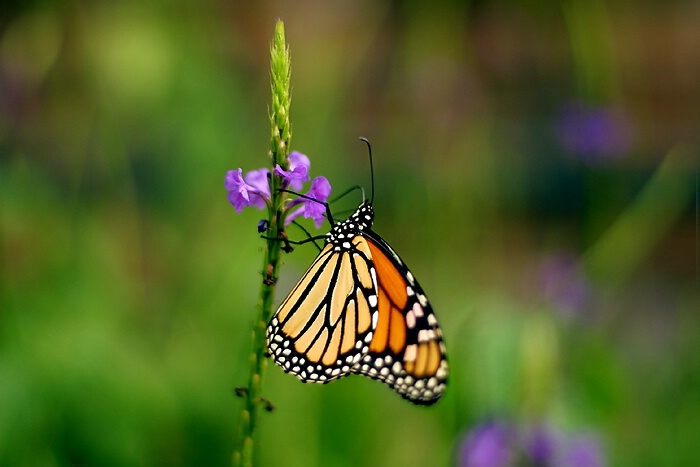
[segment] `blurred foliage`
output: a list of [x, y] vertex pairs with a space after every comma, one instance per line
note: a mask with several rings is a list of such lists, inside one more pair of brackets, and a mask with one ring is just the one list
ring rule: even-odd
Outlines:
[[[487, 417], [550, 421], [560, 428], [598, 433], [609, 466], [694, 465], [700, 422], [700, 341], [697, 210], [700, 77], [700, 9], [695, 1], [565, 2], [357, 2], [349, 4], [314, 2], [5, 2], [0, 8], [0, 466], [228, 465], [233, 443], [233, 427], [240, 403], [231, 390], [244, 381], [261, 261], [256, 212], [234, 213], [222, 185], [226, 169], [263, 167], [269, 143], [268, 47], [275, 19], [284, 18], [293, 61], [293, 146], [312, 158], [312, 175], [327, 175], [336, 190], [370, 179], [365, 152], [357, 136], [368, 136], [375, 147], [377, 229], [402, 254], [428, 291], [445, 332], [453, 373], [445, 399], [432, 409], [413, 407], [375, 382], [354, 376], [326, 386], [305, 385], [271, 367], [265, 389], [277, 411], [262, 415], [260, 465], [456, 465], [456, 450], [469, 428]], [[288, 290], [315, 255], [310, 246], [285, 257], [279, 291]], [[351, 209], [358, 200], [346, 200], [336, 210]]]

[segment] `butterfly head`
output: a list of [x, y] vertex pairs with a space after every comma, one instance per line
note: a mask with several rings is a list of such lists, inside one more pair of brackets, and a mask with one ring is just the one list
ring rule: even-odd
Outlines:
[[374, 218], [374, 211], [371, 202], [366, 200], [359, 206], [356, 210], [345, 222], [350, 221], [354, 224], [356, 224], [358, 229], [362, 230], [366, 228], [371, 228]]
[[352, 215], [343, 221], [336, 224], [333, 228], [327, 235], [327, 241], [336, 244], [342, 244], [359, 234], [364, 230], [371, 228], [374, 217], [374, 211], [370, 201], [365, 201], [358, 207]]

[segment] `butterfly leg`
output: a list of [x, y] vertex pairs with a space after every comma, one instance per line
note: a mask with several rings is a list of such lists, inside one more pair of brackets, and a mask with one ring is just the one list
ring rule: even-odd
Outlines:
[[[305, 241], [312, 241], [313, 243], [319, 251], [320, 252], [321, 251], [321, 247], [317, 244], [315, 240], [320, 238], [317, 237], [319, 236], [314, 236], [304, 227], [296, 221], [292, 221], [292, 223], [301, 229], [307, 236], [308, 240]], [[321, 236], [321, 238], [325, 238], [325, 236]]]
[[315, 242], [317, 240], [326, 239], [325, 235], [313, 236], [300, 241], [296, 241], [290, 240], [285, 232], [282, 232], [280, 237], [273, 237], [261, 236], [261, 238], [268, 240], [275, 240], [284, 242], [282, 249], [285, 253], [290, 253], [293, 251], [293, 247], [290, 245], [300, 245], [312, 242], [320, 249]]

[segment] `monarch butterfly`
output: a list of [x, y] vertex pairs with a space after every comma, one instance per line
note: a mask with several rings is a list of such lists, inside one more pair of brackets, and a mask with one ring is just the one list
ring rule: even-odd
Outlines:
[[277, 365], [305, 382], [327, 383], [350, 374], [360, 374], [381, 381], [415, 404], [430, 405], [438, 401], [445, 389], [448, 375], [448, 366], [442, 332], [425, 293], [409, 269], [387, 242], [371, 230], [374, 212], [371, 200], [362, 203], [350, 217], [335, 224], [327, 206], [327, 217], [333, 228], [325, 235], [325, 243], [318, 256], [272, 317], [267, 329], [268, 350]]

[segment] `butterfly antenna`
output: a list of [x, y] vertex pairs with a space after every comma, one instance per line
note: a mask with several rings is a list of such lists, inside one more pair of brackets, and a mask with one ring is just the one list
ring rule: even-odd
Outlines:
[[367, 138], [363, 137], [358, 138], [365, 143], [367, 143], [366, 144], [368, 148], [370, 164], [371, 178], [371, 194], [370, 205], [374, 204], [373, 203], [374, 197], [374, 177], [373, 164], [372, 151], [370, 143]]

